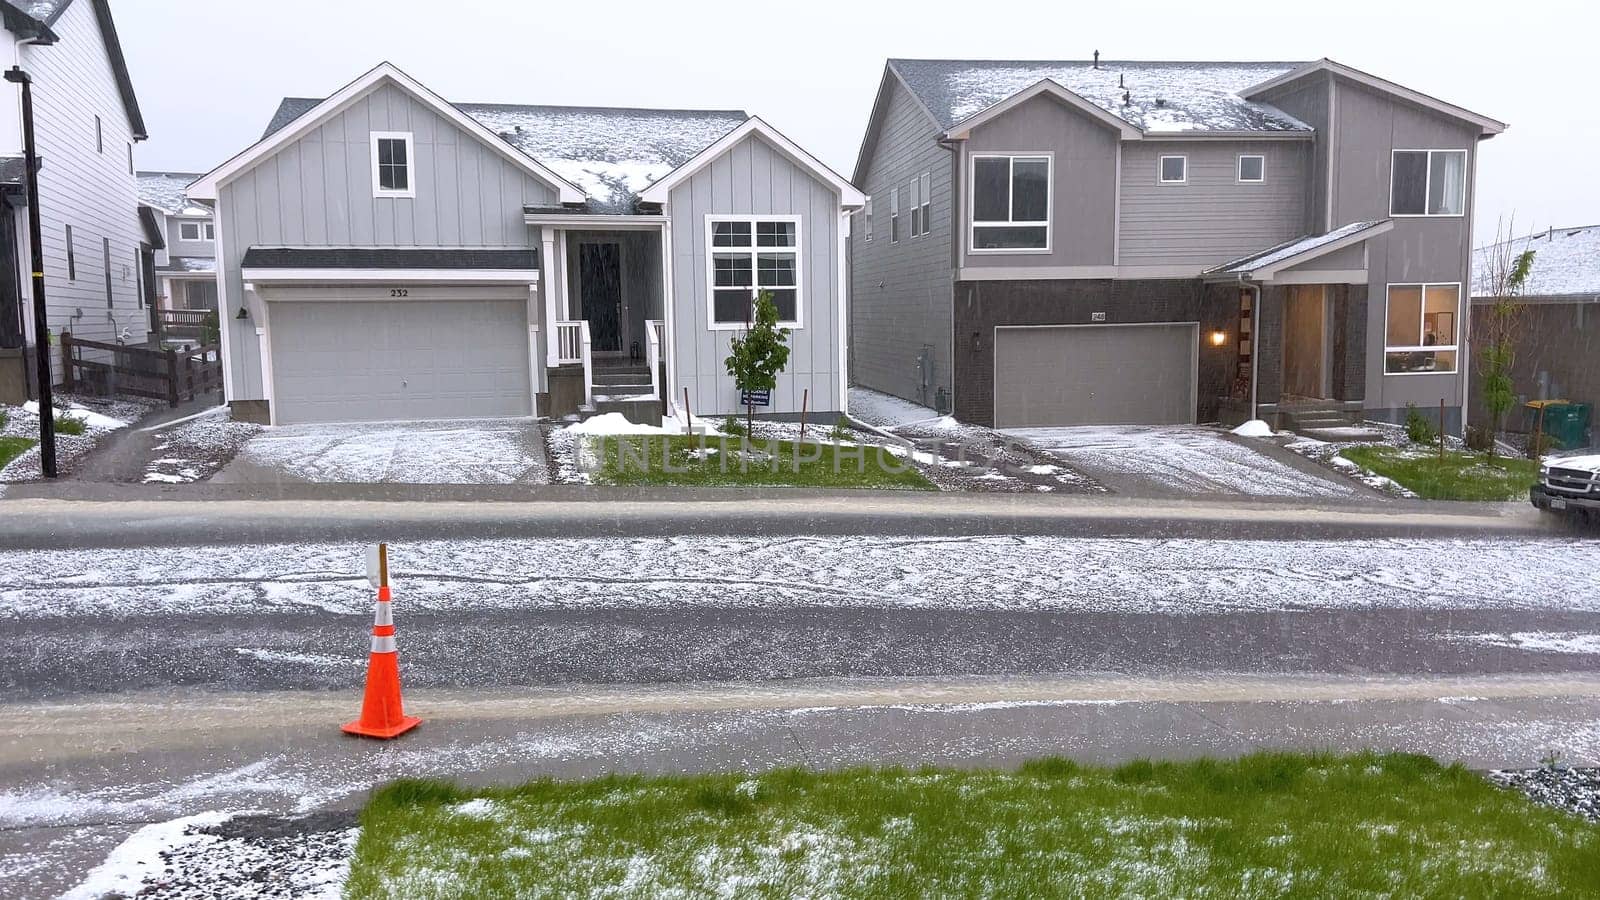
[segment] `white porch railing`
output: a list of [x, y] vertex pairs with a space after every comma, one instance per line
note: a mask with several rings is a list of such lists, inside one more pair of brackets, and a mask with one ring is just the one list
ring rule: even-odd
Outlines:
[[590, 327], [588, 321], [564, 321], [555, 323], [556, 353], [556, 361], [557, 365], [582, 364], [585, 392], [585, 405], [591, 405], [593, 401], [593, 371]]
[[663, 399], [663, 386], [660, 381], [660, 365], [662, 357], [664, 321], [660, 320], [649, 320], [645, 322], [647, 333], [647, 363], [649, 367], [653, 395], [658, 399]]

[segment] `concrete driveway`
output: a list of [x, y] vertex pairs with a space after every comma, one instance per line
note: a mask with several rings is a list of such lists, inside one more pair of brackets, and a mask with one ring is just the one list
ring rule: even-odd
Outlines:
[[210, 479], [214, 483], [255, 484], [310, 483], [366, 484], [485, 484], [548, 483], [548, 472], [541, 425], [532, 419], [498, 419], [368, 423], [346, 423], [278, 426], [265, 429], [242, 448], [235, 459]]
[[1280, 497], [1373, 499], [1381, 496], [1263, 440], [1237, 438], [1215, 429], [1197, 426], [1151, 426], [1123, 425], [1008, 429], [1003, 433], [1026, 441], [1084, 471], [1118, 493], [1139, 497]]

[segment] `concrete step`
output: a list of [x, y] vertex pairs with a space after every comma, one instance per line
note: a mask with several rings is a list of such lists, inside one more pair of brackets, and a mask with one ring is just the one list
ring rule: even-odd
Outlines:
[[650, 384], [651, 380], [649, 373], [613, 373], [598, 374], [593, 375], [593, 383], [597, 385], [604, 384]]
[[596, 365], [592, 370], [595, 377], [610, 376], [649, 377], [649, 367], [644, 365], [625, 365], [602, 366]]
[[590, 416], [615, 412], [620, 413], [632, 423], [659, 426], [662, 420], [661, 402], [653, 397], [637, 400], [604, 399], [597, 393], [592, 408], [579, 412], [582, 419]]

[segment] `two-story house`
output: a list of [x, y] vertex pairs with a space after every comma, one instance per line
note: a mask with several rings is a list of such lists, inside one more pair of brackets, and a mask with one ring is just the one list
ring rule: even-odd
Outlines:
[[625, 412], [638, 421], [659, 418], [665, 404], [687, 405], [695, 416], [737, 412], [741, 397], [724, 366], [731, 340], [745, 327], [758, 291], [770, 291], [790, 338], [791, 358], [762, 412], [776, 416], [845, 411], [847, 392], [844, 346], [848, 216], [865, 200], [854, 187], [763, 120], [740, 112], [450, 103], [386, 62], [323, 99], [286, 99], [261, 140], [189, 186], [189, 198], [214, 203], [226, 395], [237, 416], [275, 423], [569, 414], [584, 409]]
[[49, 327], [53, 333], [68, 331], [93, 341], [143, 343], [149, 332], [141, 274], [153, 246], [140, 218], [134, 178], [133, 145], [147, 134], [106, 0], [33, 0], [25, 3], [0, 1], [0, 21], [9, 35], [0, 44], [0, 70], [19, 66], [32, 80], [39, 198], [26, 196], [19, 86], [0, 83], [0, 277], [0, 402], [13, 402], [30, 393], [33, 377], [34, 334], [27, 204], [36, 201], [40, 212]]
[[858, 383], [993, 426], [1237, 421], [1257, 417], [1284, 425], [1304, 416], [1400, 420], [1410, 403], [1436, 412], [1444, 400], [1446, 427], [1459, 432], [1466, 384], [1465, 320], [1476, 143], [1505, 129], [1503, 123], [1326, 59], [1311, 63], [894, 60], [886, 64], [853, 179], [870, 198], [852, 232], [852, 368]]
[[155, 252], [153, 260], [154, 292], [158, 308], [164, 310], [217, 310], [214, 212], [209, 205], [189, 200], [186, 187], [201, 175], [194, 173], [140, 171], [136, 174], [140, 202], [156, 214], [163, 246]]

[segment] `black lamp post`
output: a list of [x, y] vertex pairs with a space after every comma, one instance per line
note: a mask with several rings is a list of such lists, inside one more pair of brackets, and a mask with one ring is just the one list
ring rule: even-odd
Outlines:
[[49, 342], [49, 331], [44, 279], [42, 242], [37, 174], [39, 166], [36, 152], [30, 75], [14, 65], [4, 73], [5, 80], [20, 85], [23, 126], [24, 154], [27, 181], [33, 298], [35, 349], [38, 378], [41, 464], [44, 477], [55, 478], [58, 474], [57, 465]]

